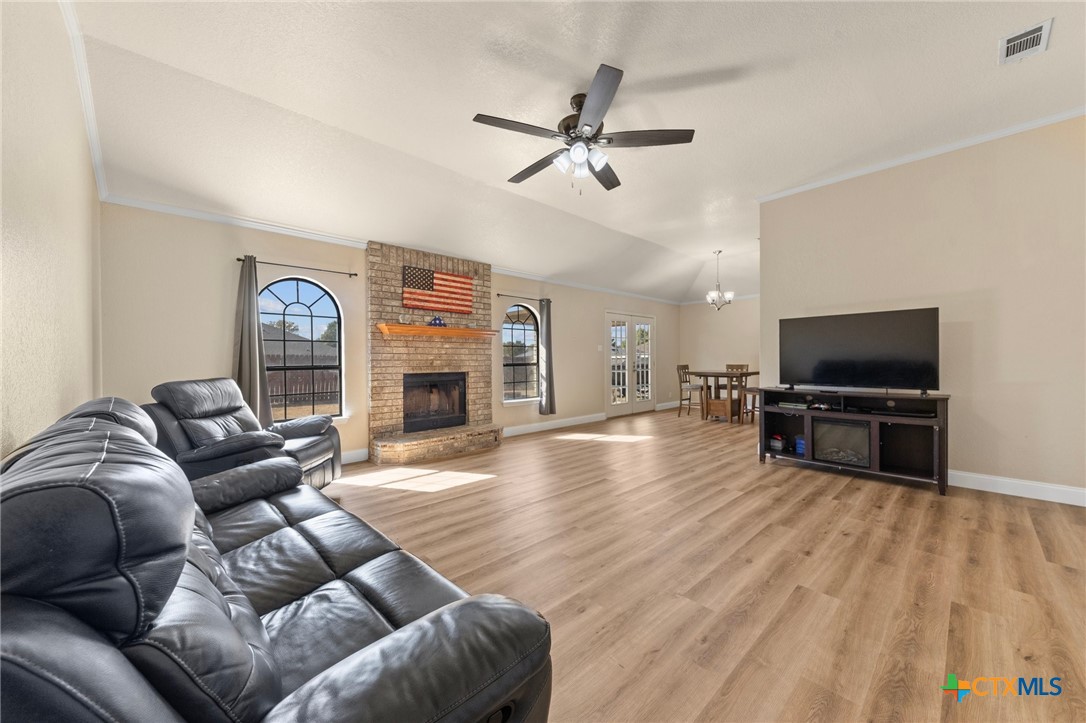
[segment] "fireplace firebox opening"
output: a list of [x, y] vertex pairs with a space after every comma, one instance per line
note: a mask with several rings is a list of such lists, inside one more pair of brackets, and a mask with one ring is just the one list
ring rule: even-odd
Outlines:
[[467, 425], [466, 384], [466, 374], [462, 372], [403, 374], [403, 432], [413, 432]]

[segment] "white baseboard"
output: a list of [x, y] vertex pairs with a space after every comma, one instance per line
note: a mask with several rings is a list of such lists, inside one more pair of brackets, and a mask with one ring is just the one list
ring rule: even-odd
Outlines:
[[668, 402], [659, 403], [655, 405], [655, 410], [658, 411], [677, 408], [679, 407], [680, 403], [679, 401], [670, 401]]
[[511, 437], [538, 432], [591, 423], [605, 421], [606, 417], [605, 413], [553, 420], [504, 428], [504, 437]]
[[367, 461], [369, 454], [368, 449], [362, 449], [343, 452], [341, 455], [341, 460], [343, 464], [357, 463]]
[[958, 487], [1059, 503], [1086, 507], [1086, 488], [1016, 479], [955, 470], [948, 470], [948, 486]]

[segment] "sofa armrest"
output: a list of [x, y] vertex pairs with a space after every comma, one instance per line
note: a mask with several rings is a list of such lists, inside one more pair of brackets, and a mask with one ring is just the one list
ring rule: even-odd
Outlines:
[[266, 430], [282, 436], [285, 440], [322, 435], [332, 424], [332, 417], [328, 415], [311, 415], [273, 424]]
[[511, 713], [497, 717], [500, 721], [546, 721], [550, 696], [550, 626], [541, 616], [514, 600], [493, 594], [465, 598], [443, 607], [399, 629], [315, 676], [279, 703], [264, 719], [264, 723], [315, 721], [484, 721], [504, 707]]
[[202, 446], [179, 453], [176, 459], [181, 464], [200, 462], [238, 454], [262, 447], [282, 448], [284, 441], [280, 435], [265, 431], [256, 431], [236, 434]]
[[278, 457], [258, 461], [191, 481], [193, 495], [198, 506], [206, 513], [212, 513], [254, 499], [263, 498], [298, 486], [302, 479], [302, 469], [292, 457]]

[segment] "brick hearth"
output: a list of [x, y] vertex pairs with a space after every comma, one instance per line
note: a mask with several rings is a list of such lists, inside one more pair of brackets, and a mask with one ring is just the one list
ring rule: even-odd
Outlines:
[[[501, 443], [502, 429], [492, 425], [492, 385], [493, 339], [416, 336], [384, 336], [376, 324], [425, 324], [434, 316], [441, 316], [449, 327], [491, 329], [491, 265], [373, 242], [369, 242], [367, 253], [368, 324], [370, 459], [377, 463], [407, 463], [453, 456], [496, 446]], [[467, 376], [467, 425], [407, 434], [403, 433], [403, 374], [425, 372], [464, 372]], [[473, 312], [469, 314], [409, 309], [402, 306], [402, 280], [404, 265], [473, 277]]]
[[377, 464], [410, 464], [451, 457], [494, 448], [501, 444], [504, 429], [495, 425], [467, 425], [384, 437], [373, 440], [370, 460]]

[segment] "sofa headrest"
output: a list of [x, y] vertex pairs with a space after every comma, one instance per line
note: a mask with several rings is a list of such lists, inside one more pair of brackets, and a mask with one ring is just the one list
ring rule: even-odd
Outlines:
[[162, 383], [154, 387], [151, 392], [153, 399], [164, 405], [179, 419], [198, 419], [230, 413], [247, 405], [238, 386], [233, 379], [225, 378], [175, 381]]
[[64, 416], [59, 421], [78, 418], [97, 418], [114, 422], [137, 432], [153, 446], [157, 443], [157, 431], [153, 421], [144, 409], [130, 401], [116, 397], [104, 397], [83, 403]]
[[195, 513], [191, 488], [182, 470], [131, 428], [96, 417], [64, 418], [32, 439], [6, 469], [0, 484], [0, 585], [6, 595], [17, 595], [60, 607], [118, 643], [142, 633], [161, 610], [175, 586], [183, 568]]
[[200, 447], [240, 433], [261, 431], [261, 425], [244, 400], [237, 384], [230, 378], [215, 379], [169, 382], [158, 385], [151, 390], [153, 398], [172, 412], [193, 445]]

